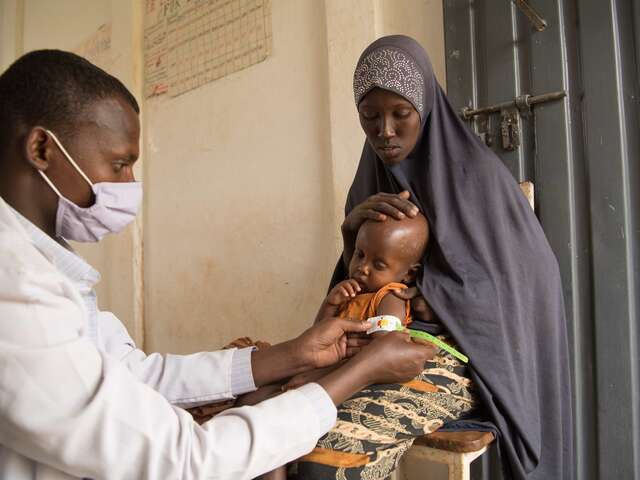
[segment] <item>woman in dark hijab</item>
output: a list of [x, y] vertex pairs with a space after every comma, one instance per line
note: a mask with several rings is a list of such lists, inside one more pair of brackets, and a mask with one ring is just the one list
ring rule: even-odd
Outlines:
[[[414, 204], [427, 217], [430, 227], [430, 242], [416, 286], [445, 332], [471, 360], [468, 369], [455, 371], [462, 378], [468, 376], [473, 382], [473, 396], [482, 405], [482, 413], [495, 429], [506, 479], [572, 479], [573, 451], [570, 378], [564, 306], [558, 264], [535, 215], [516, 182], [498, 158], [462, 123], [435, 79], [427, 54], [417, 42], [407, 36], [390, 36], [376, 40], [361, 54], [354, 76], [354, 93], [362, 127], [367, 137], [358, 169], [348, 196], [343, 231], [347, 261], [353, 251], [353, 235], [364, 221], [411, 215]], [[341, 407], [337, 427], [319, 442], [318, 455], [299, 465], [301, 478], [385, 479], [390, 473], [386, 456], [396, 462], [418, 433], [401, 420], [402, 432], [391, 433], [384, 421], [360, 421], [351, 400]], [[459, 409], [456, 419], [447, 414], [421, 423], [425, 432], [469, 414], [469, 409]], [[383, 419], [403, 417], [387, 405], [376, 413], [368, 403], [359, 402], [364, 411]], [[342, 260], [335, 271], [334, 282], [344, 279], [347, 271]], [[346, 454], [365, 456], [365, 464], [349, 464]], [[342, 438], [346, 431], [355, 432], [356, 441]], [[408, 398], [398, 398], [397, 407], [406, 407]], [[322, 449], [337, 453], [336, 462]], [[376, 396], [375, 388], [360, 395]], [[421, 322], [428, 330], [432, 324]]]

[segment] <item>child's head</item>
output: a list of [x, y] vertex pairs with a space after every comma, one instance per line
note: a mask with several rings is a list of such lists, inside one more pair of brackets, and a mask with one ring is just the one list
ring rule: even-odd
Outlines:
[[364, 292], [374, 292], [391, 282], [408, 283], [413, 281], [420, 267], [429, 236], [429, 228], [425, 217], [420, 213], [414, 218], [407, 218], [400, 220], [389, 218], [385, 221], [366, 221], [360, 228], [357, 235], [354, 253], [349, 266], [349, 276], [359, 282]]

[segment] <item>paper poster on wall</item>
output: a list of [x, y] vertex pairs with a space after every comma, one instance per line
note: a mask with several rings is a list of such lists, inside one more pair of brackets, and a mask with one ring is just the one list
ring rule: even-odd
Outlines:
[[94, 33], [73, 49], [73, 52], [83, 57], [108, 72], [113, 68], [113, 61], [111, 51], [112, 28], [110, 23], [100, 26]]
[[167, 93], [171, 96], [175, 96], [265, 60], [271, 53], [272, 40], [271, 19], [271, 0], [146, 0], [144, 42], [145, 64], [145, 96], [150, 97]]

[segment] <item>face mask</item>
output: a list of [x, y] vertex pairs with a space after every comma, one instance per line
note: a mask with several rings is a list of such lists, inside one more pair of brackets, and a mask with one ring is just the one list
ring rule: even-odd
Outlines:
[[82, 242], [95, 242], [101, 240], [106, 234], [119, 232], [136, 217], [142, 198], [142, 182], [109, 183], [103, 182], [93, 184], [68, 153], [54, 134], [50, 131], [46, 130], [71, 164], [90, 186], [95, 196], [95, 202], [92, 206], [85, 208], [80, 207], [63, 196], [43, 171], [37, 170], [48, 184], [59, 197], [56, 220], [56, 235], [71, 240]]

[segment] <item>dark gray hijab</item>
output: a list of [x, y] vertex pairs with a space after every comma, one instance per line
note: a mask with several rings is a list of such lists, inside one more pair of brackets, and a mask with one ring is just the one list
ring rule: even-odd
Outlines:
[[[410, 191], [412, 200], [427, 217], [431, 228], [430, 246], [417, 285], [440, 321], [470, 358], [471, 375], [488, 417], [498, 430], [498, 444], [507, 478], [520, 479], [571, 479], [573, 466], [571, 396], [565, 314], [558, 266], [540, 224], [514, 179], [501, 162], [461, 121], [435, 79], [427, 54], [417, 42], [407, 36], [388, 36], [373, 42], [360, 57], [353, 80], [356, 104], [373, 88], [383, 88], [399, 94], [412, 103], [421, 116], [422, 132], [414, 151], [398, 165], [386, 167], [369, 144], [365, 143], [358, 169], [347, 198], [346, 214], [374, 193]], [[338, 280], [345, 273], [340, 264], [334, 278]]]

